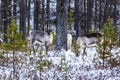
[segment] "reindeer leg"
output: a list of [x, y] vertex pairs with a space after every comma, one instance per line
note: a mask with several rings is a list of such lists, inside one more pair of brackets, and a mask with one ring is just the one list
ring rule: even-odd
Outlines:
[[35, 57], [35, 51], [34, 44], [35, 46], [35, 41], [36, 40], [32, 39], [32, 46], [34, 55]]
[[38, 52], [39, 45], [37, 43], [37, 50]]
[[86, 50], [87, 45], [85, 44], [84, 50], [83, 51], [83, 55], [87, 55]]
[[45, 42], [45, 45], [46, 55], [48, 50], [47, 42]]
[[28, 49], [30, 52], [30, 56], [31, 54], [31, 46], [32, 48], [30, 41], [28, 44]]
[[35, 49], [33, 44], [33, 51], [35, 57]]

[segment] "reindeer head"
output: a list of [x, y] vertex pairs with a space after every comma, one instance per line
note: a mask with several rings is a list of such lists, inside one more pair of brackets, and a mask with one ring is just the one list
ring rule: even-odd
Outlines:
[[48, 36], [49, 35], [50, 35], [51, 32], [52, 34], [52, 30], [50, 29], [48, 30], [46, 30]]

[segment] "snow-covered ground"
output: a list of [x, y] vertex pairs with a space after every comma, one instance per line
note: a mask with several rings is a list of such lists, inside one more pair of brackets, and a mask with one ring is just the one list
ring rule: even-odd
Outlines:
[[[35, 56], [32, 52], [31, 54], [28, 52], [18, 52], [14, 55], [16, 55], [14, 63], [15, 65], [15, 76], [13, 76], [13, 61], [12, 54], [7, 54], [3, 55], [7, 58], [0, 59], [0, 80], [120, 80], [120, 53], [120, 48], [114, 49], [112, 50], [113, 54], [112, 58], [116, 59], [117, 63], [119, 63], [117, 66], [112, 67], [106, 62], [105, 64], [106, 68], [103, 69], [102, 66], [102, 59], [100, 59], [97, 52], [95, 47], [91, 47], [93, 48], [87, 48], [86, 51], [87, 54], [82, 54], [82, 51], [80, 52], [78, 57], [76, 57], [75, 53], [71, 52], [70, 50], [66, 51], [65, 50], [57, 51], [49, 51], [46, 55], [44, 51], [40, 54], [39, 52], [36, 52]], [[8, 59], [7, 57], [8, 55]]]

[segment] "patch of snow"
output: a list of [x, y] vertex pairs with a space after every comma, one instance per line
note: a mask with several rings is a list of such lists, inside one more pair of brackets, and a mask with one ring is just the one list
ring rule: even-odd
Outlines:
[[[15, 54], [18, 60], [19, 61], [15, 61], [15, 73], [17, 76], [15, 79], [24, 80], [38, 80], [42, 79], [51, 80], [67, 80], [65, 79], [72, 80], [119, 80], [120, 78], [120, 66], [117, 66], [112, 68], [108, 66], [108, 67], [104, 69], [100, 68], [102, 67], [102, 59], [100, 59], [95, 47], [91, 47], [93, 48], [86, 48], [86, 54], [83, 54], [83, 51], [80, 52], [78, 58], [75, 54], [75, 53], [69, 50], [67, 51], [63, 50], [59, 51], [48, 51], [47, 55], [43, 50], [43, 53], [36, 52], [36, 54], [35, 55], [32, 51], [31, 54], [26, 53], [18, 52]], [[14, 78], [13, 73], [13, 69], [12, 56], [14, 55], [10, 54], [6, 55], [7, 54], [3, 55], [6, 56], [10, 57], [11, 63], [5, 63], [9, 65], [2, 65], [2, 62], [0, 65], [0, 80], [7, 80], [11, 79], [13, 80]], [[116, 48], [118, 49], [114, 49], [111, 51], [113, 56], [112, 58], [116, 58], [117, 61], [119, 61], [120, 53], [120, 48]], [[46, 65], [41, 65], [43, 66], [43, 70], [39, 70], [37, 67], [41, 64], [40, 63], [45, 61], [45, 60], [49, 62], [49, 65], [45, 66]], [[41, 59], [40, 56], [43, 55], [43, 56]], [[105, 65], [108, 65], [106, 62]]]

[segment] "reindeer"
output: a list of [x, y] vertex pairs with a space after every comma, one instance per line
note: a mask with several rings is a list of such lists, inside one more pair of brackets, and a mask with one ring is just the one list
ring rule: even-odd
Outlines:
[[77, 40], [77, 44], [81, 46], [80, 47], [84, 49], [84, 54], [87, 46], [88, 47], [92, 44], [97, 44], [98, 46], [99, 42], [99, 39], [98, 38], [102, 36], [101, 33], [88, 33], [90, 34], [83, 35], [78, 37]]
[[28, 38], [30, 45], [31, 48], [32, 46], [35, 53], [34, 47], [36, 44], [40, 46], [40, 47], [45, 46], [45, 47], [47, 51], [47, 47], [51, 44], [52, 44], [53, 39], [52, 30], [46, 30], [45, 32], [38, 30], [30, 30], [29, 33], [29, 37]]
[[71, 33], [68, 33], [67, 36], [67, 45], [68, 49], [70, 49], [71, 51], [72, 47], [72, 37]]

